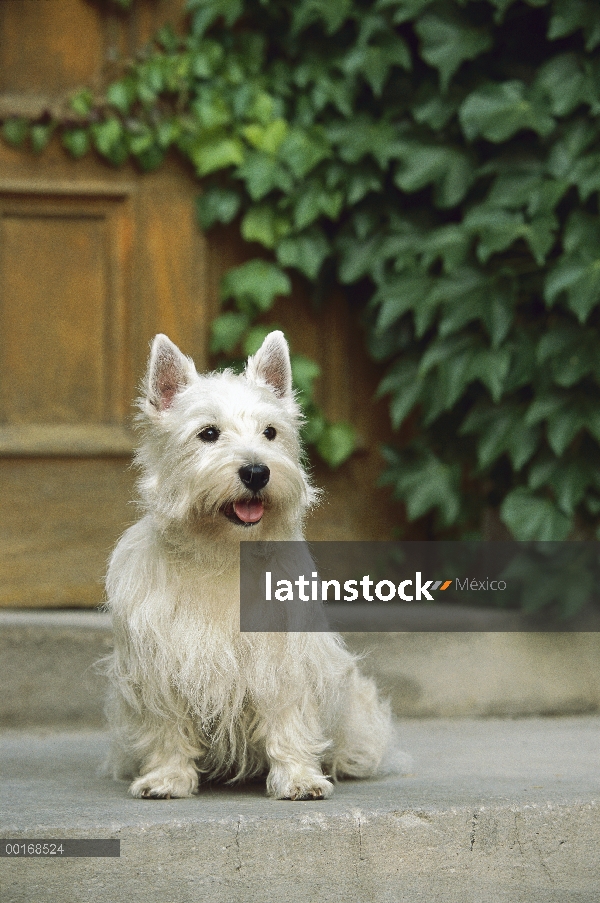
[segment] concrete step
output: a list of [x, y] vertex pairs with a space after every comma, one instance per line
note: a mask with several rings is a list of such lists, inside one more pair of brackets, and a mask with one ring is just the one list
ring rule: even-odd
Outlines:
[[[490, 632], [464, 633], [352, 633], [344, 635], [352, 650], [366, 653], [364, 668], [374, 674], [384, 692], [390, 696], [396, 715], [414, 717], [437, 716], [567, 714], [600, 712], [600, 632], [530, 633], [503, 630], [503, 612], [481, 612], [481, 626]], [[0, 662], [4, 691], [0, 699], [0, 722], [11, 727], [44, 726], [101, 727], [104, 687], [93, 665], [112, 648], [108, 615], [95, 611], [1, 611], [0, 616]]]
[[413, 757], [409, 773], [370, 781], [340, 783], [330, 801], [296, 803], [267, 800], [261, 783], [237, 788], [206, 786], [191, 800], [143, 801], [129, 798], [126, 786], [98, 774], [108, 741], [102, 732], [5, 732], [0, 749], [3, 783], [0, 834], [3, 838], [115, 838], [120, 840], [121, 858], [2, 859], [2, 903], [281, 903], [368, 903], [597, 903], [600, 898], [600, 716], [566, 718], [406, 720], [399, 725], [400, 745]]

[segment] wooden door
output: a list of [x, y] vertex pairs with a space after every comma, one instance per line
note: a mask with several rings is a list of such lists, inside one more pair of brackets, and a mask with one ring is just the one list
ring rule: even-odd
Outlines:
[[[208, 366], [209, 325], [217, 310], [219, 280], [224, 270], [247, 257], [234, 227], [211, 236], [208, 245], [194, 219], [193, 197], [198, 188], [191, 170], [174, 157], [154, 173], [144, 176], [131, 167], [113, 168], [91, 155], [74, 162], [55, 140], [38, 156], [0, 144], [0, 606], [95, 606], [103, 600], [102, 581], [108, 555], [122, 529], [135, 519], [131, 423], [136, 386], [143, 374], [151, 338], [158, 331], [166, 332], [202, 369]], [[102, 86], [111, 75], [111, 61], [142, 46], [165, 21], [181, 22], [184, 0], [135, 0], [131, 14], [120, 14], [112, 4], [87, 0], [0, 0], [0, 120], [13, 115], [35, 115], [59, 102], [83, 85]], [[308, 529], [312, 539], [384, 538], [390, 536], [394, 515], [383, 492], [373, 487], [380, 464], [376, 447], [385, 437], [386, 410], [371, 403], [377, 377], [361, 349], [362, 341], [341, 300], [320, 315], [303, 302], [300, 286], [293, 301], [279, 304], [274, 319], [285, 327], [296, 350], [316, 358], [322, 366], [321, 401], [331, 419], [352, 419], [362, 436], [362, 452], [335, 474], [318, 465], [315, 479], [326, 491], [324, 506], [310, 518]]]
[[[132, 169], [116, 170], [91, 157], [74, 163], [56, 142], [38, 157], [0, 145], [0, 606], [87, 606], [100, 604], [107, 557], [120, 531], [135, 518], [130, 427], [135, 387], [143, 372], [150, 338], [163, 329], [205, 365], [207, 283], [204, 241], [194, 222], [190, 175], [173, 162], [159, 174], [143, 177]], [[180, 2], [139, 3], [131, 17], [107, 12], [109, 6], [81, 0], [14, 0], [0, 4], [0, 116], [27, 114], [53, 105], [84, 84], [100, 84], [112, 57], [142, 44], [164, 19], [180, 12]]]

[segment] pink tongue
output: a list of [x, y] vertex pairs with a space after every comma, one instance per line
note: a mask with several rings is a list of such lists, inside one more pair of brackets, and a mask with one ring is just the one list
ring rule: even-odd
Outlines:
[[262, 518], [264, 511], [264, 503], [259, 499], [252, 499], [239, 501], [234, 503], [234, 509], [235, 513], [240, 520], [246, 523], [256, 523]]

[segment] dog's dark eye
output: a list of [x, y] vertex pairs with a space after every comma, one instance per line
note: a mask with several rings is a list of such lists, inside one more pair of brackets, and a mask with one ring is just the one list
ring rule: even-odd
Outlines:
[[274, 427], [270, 426], [263, 431], [263, 435], [270, 441], [271, 441], [276, 437], [277, 433], [276, 429]]
[[213, 426], [209, 426], [201, 430], [197, 435], [200, 440], [206, 443], [212, 443], [217, 441], [220, 435], [219, 429]]

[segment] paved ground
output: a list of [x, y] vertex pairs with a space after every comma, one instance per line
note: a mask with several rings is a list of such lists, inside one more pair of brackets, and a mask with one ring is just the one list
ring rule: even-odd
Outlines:
[[126, 785], [115, 783], [97, 774], [108, 741], [102, 732], [5, 733], [0, 750], [2, 782], [1, 837], [113, 837], [121, 839], [121, 858], [38, 861], [1, 860], [3, 903], [146, 903], [190, 903], [203, 900], [220, 903], [269, 903], [273, 901], [372, 901], [446, 903], [597, 903], [600, 899], [600, 717], [404, 721], [399, 728], [401, 747], [413, 758], [408, 773], [368, 782], [340, 783], [331, 801], [294, 803], [268, 801], [260, 784], [240, 788], [206, 787], [194, 800], [139, 801], [128, 798]]

